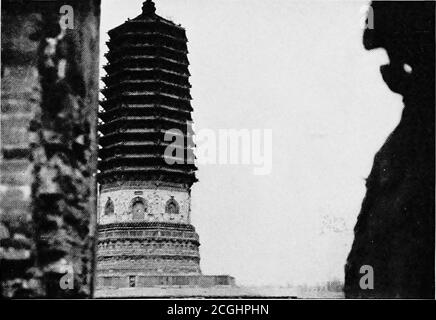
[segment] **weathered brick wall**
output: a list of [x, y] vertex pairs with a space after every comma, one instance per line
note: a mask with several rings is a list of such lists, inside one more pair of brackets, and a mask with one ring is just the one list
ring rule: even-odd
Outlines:
[[[134, 221], [134, 215], [131, 207], [132, 201], [138, 197], [142, 198], [145, 202], [146, 210], [146, 214], [141, 219], [141, 221], [155, 222], [186, 223], [190, 223], [190, 195], [189, 191], [169, 185], [167, 186], [154, 187], [149, 186], [145, 183], [136, 182], [126, 183], [122, 186], [109, 187], [105, 185], [101, 192], [98, 206], [99, 218], [99, 223], [103, 224], [130, 221]], [[179, 208], [179, 213], [169, 213], [165, 212], [165, 206], [170, 199], [177, 201]], [[104, 215], [104, 208], [109, 198], [113, 201], [114, 207], [114, 215]]]
[[65, 2], [15, 1], [2, 0], [2, 9], [1, 127], [0, 234], [0, 245], [1, 295], [5, 297], [88, 297], [92, 295], [93, 281], [96, 211], [95, 173], [96, 169], [96, 138], [95, 127], [98, 102], [98, 70], [99, 0], [71, 1], [73, 23], [68, 25], [60, 23], [59, 9]]

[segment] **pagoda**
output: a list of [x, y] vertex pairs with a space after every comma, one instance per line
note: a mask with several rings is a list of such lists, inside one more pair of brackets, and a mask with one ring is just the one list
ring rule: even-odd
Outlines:
[[[191, 223], [191, 187], [197, 180], [195, 175], [196, 167], [193, 161], [192, 133], [189, 127], [192, 113], [187, 53], [187, 40], [185, 30], [180, 26], [155, 14], [155, 4], [149, 0], [143, 3], [142, 14], [109, 31], [108, 52], [106, 56], [108, 63], [104, 68], [108, 74], [102, 79], [106, 86], [102, 91], [105, 98], [101, 103], [101, 111], [99, 115], [99, 202], [97, 266], [97, 288], [112, 288], [166, 286], [196, 286], [233, 285], [234, 279], [228, 276], [205, 276], [200, 272], [199, 237]], [[175, 130], [179, 135], [173, 139], [183, 141], [175, 155], [168, 156], [166, 151], [173, 141], [169, 141], [164, 134]]]

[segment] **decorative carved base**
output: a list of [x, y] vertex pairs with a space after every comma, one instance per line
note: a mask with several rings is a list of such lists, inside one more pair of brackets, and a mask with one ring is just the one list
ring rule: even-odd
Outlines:
[[[99, 239], [97, 255], [98, 259], [97, 277], [107, 277], [127, 279], [126, 277], [153, 276], [170, 274], [175, 275], [200, 275], [199, 237], [192, 225], [186, 224], [151, 222], [134, 222], [114, 223], [99, 226]], [[112, 280], [107, 280], [107, 283], [112, 283]]]

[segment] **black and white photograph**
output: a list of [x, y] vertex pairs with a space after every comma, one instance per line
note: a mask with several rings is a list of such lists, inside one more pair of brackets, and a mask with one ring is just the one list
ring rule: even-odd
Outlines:
[[139, 300], [150, 310], [154, 306], [146, 301], [165, 301], [160, 314], [196, 318], [204, 316], [272, 316], [273, 300], [287, 305], [300, 300], [435, 300], [435, 1], [298, 0], [1, 0], [0, 227], [0, 300], [92, 299], [97, 300]]

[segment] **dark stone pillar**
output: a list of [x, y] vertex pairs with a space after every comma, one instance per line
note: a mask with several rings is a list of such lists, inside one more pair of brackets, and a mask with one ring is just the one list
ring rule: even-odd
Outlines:
[[[61, 1], [18, 1], [2, 0], [2, 112], [0, 210], [0, 240], [1, 296], [6, 297], [47, 297], [51, 298], [78, 297], [91, 297], [93, 292], [93, 279], [96, 214], [96, 115], [98, 107], [98, 73], [100, 0]], [[62, 12], [68, 15], [61, 18], [61, 7], [67, 4], [71, 5]]]
[[[355, 229], [355, 239], [345, 267], [345, 295], [349, 298], [434, 298], [435, 244], [435, 135], [434, 127], [435, 112], [435, 3], [431, 1], [403, 2], [376, 1], [372, 3], [375, 28], [366, 30], [364, 34], [364, 44], [366, 49], [385, 48], [391, 63], [380, 68], [383, 78], [391, 90], [403, 96], [404, 107], [400, 123], [392, 133], [375, 157], [373, 167], [366, 183], [367, 191]], [[364, 265], [372, 266], [374, 273], [374, 289], [363, 289], [360, 285], [361, 274], [359, 269]]]

